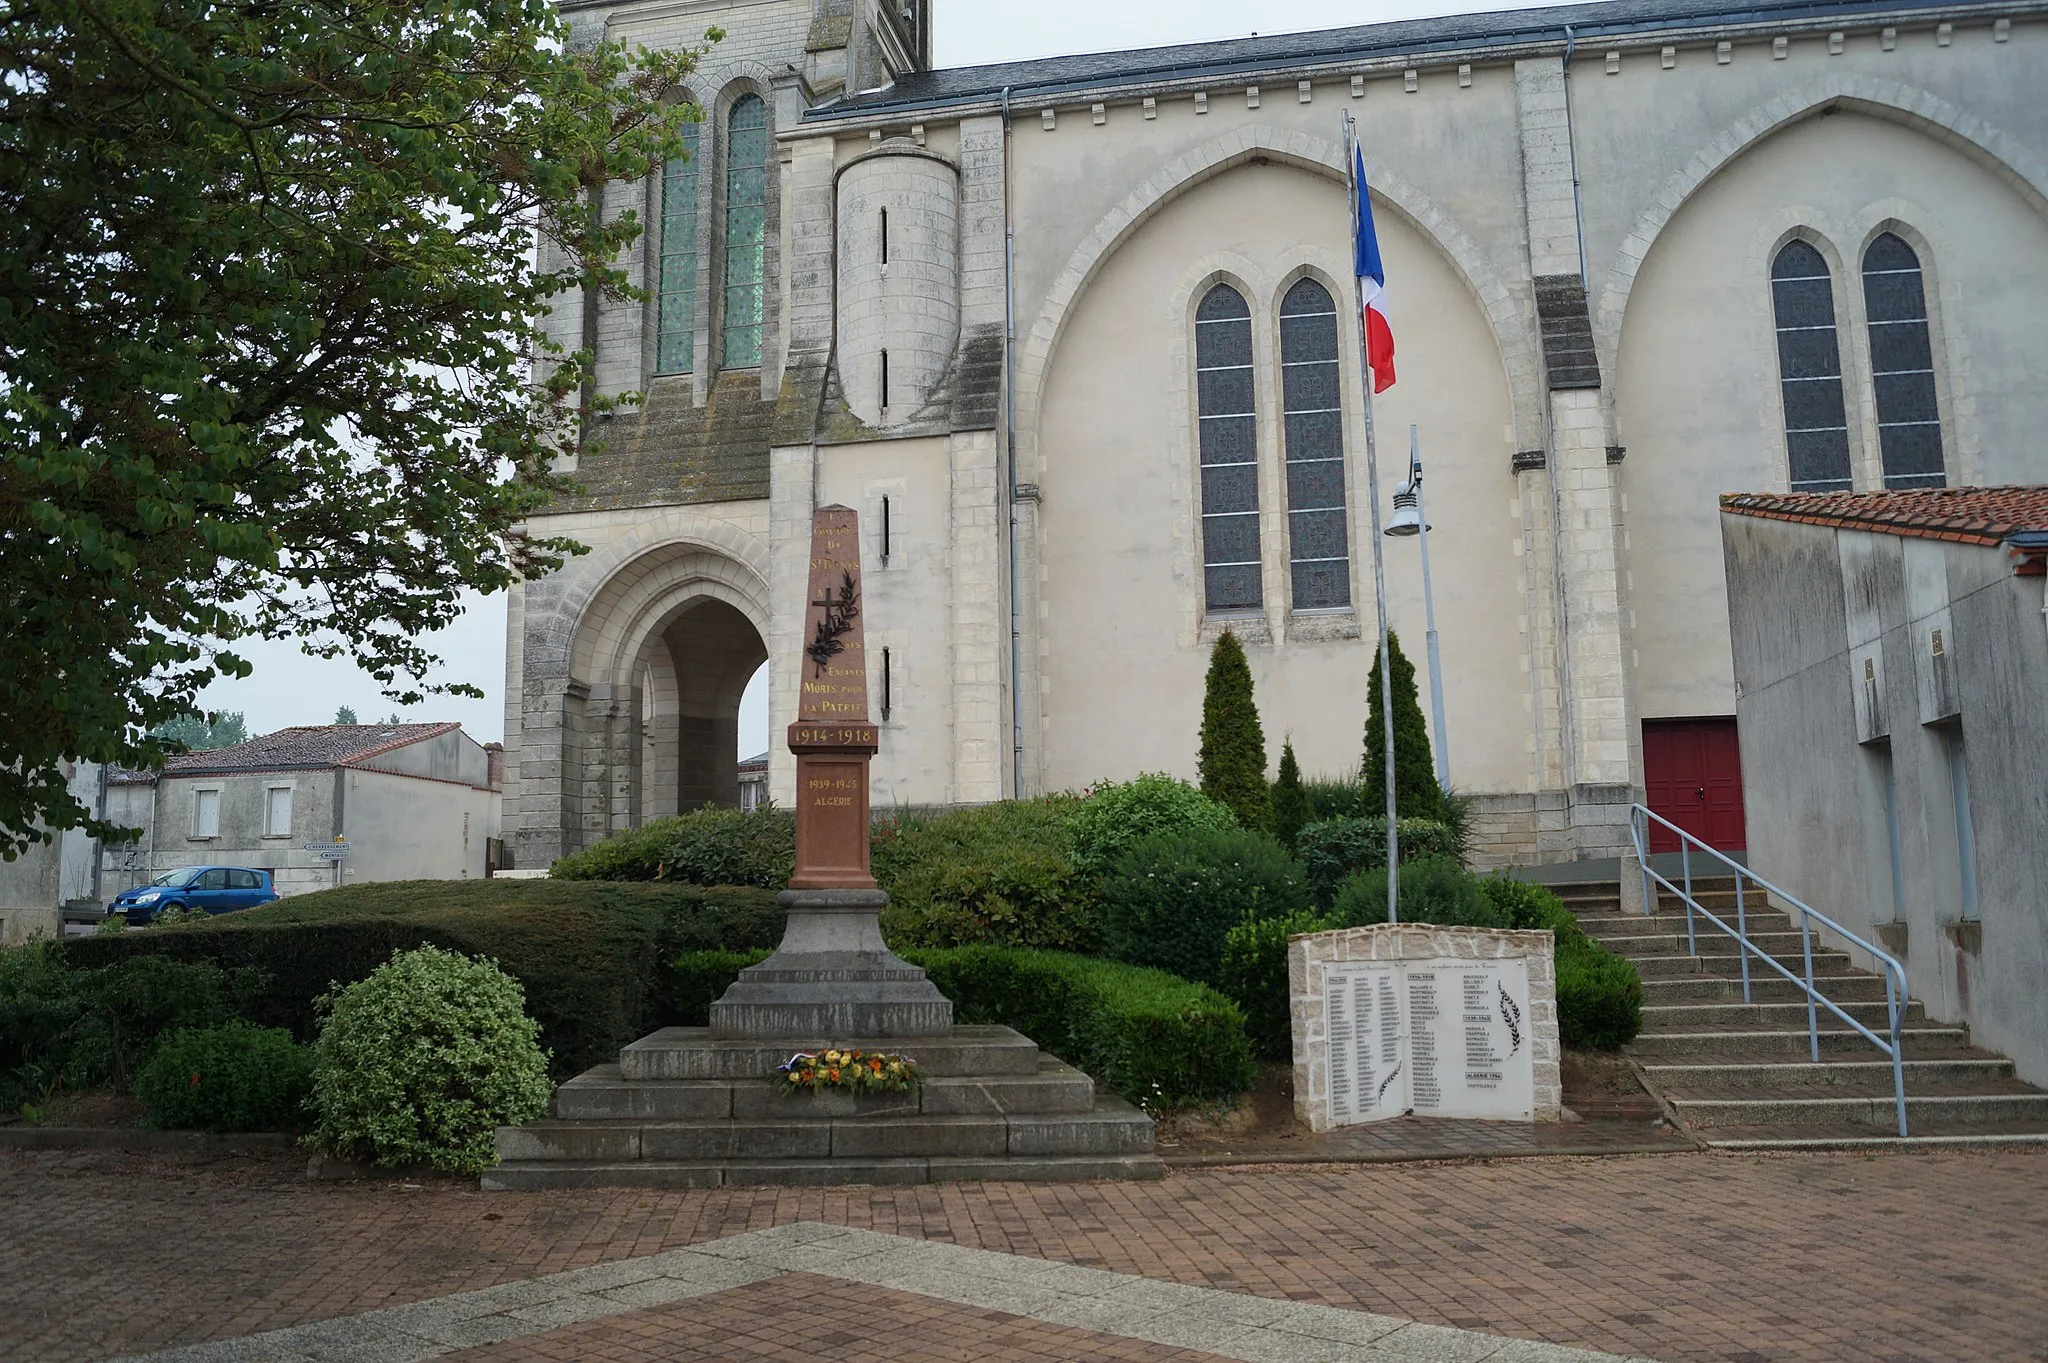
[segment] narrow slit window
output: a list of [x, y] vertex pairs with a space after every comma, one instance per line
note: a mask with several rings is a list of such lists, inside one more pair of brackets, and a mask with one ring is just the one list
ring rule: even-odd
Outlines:
[[1873, 241], [1863, 257], [1863, 280], [1870, 339], [1873, 384], [1884, 482], [1888, 489], [1946, 486], [1945, 467], [1923, 275], [1918, 257], [1904, 239], [1886, 232]]
[[880, 555], [882, 563], [886, 565], [890, 556], [892, 547], [891, 498], [885, 495], [882, 499], [881, 508], [881, 546]]
[[657, 287], [657, 346], [656, 369], [657, 373], [689, 373], [694, 367], [695, 302], [698, 254], [698, 156], [701, 124], [688, 122], [681, 131], [687, 154], [667, 162], [662, 179]]
[[1202, 300], [1196, 314], [1196, 366], [1202, 522], [1206, 607], [1213, 611], [1257, 609], [1262, 601], [1251, 324], [1249, 308], [1239, 292], [1219, 283]]
[[885, 646], [882, 651], [882, 679], [880, 712], [883, 722], [889, 721], [892, 708], [892, 670], [891, 649]]
[[1350, 567], [1346, 521], [1345, 462], [1336, 306], [1330, 292], [1314, 279], [1303, 279], [1289, 290], [1282, 302], [1280, 328], [1292, 602], [1296, 610], [1342, 608], [1350, 605]]
[[758, 96], [748, 95], [735, 102], [728, 117], [724, 259], [723, 363], [726, 368], [753, 368], [761, 364], [764, 298], [766, 211], [769, 141], [766, 106]]
[[1839, 340], [1830, 271], [1823, 255], [1809, 242], [1794, 239], [1781, 249], [1772, 264], [1771, 279], [1791, 491], [1845, 491], [1851, 489], [1850, 458]]
[[889, 352], [884, 348], [880, 353], [880, 405], [885, 411], [890, 404], [889, 365]]
[[888, 211], [886, 207], [880, 209], [880, 263], [885, 266], [889, 263], [889, 226]]

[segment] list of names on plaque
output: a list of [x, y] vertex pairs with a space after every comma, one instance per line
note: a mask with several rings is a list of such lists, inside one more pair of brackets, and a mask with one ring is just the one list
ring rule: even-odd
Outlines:
[[1525, 1024], [1529, 996], [1526, 961], [1512, 959], [1323, 963], [1330, 1124], [1351, 1124], [1414, 1112], [1418, 1115], [1531, 1120], [1533, 1116], [1533, 1058]]

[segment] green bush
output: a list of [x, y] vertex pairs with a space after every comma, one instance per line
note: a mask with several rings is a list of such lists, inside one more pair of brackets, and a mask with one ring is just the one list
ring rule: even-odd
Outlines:
[[[1009, 1025], [1136, 1104], [1154, 1111], [1200, 1103], [1234, 1100], [1250, 1086], [1257, 1070], [1240, 1010], [1216, 991], [1164, 973], [1067, 953], [991, 947], [904, 950], [903, 957], [925, 969], [938, 988], [955, 1002], [958, 1022]], [[709, 1002], [765, 953], [699, 953], [676, 960], [672, 969]]]
[[[1510, 915], [1482, 894], [1478, 879], [1452, 858], [1427, 857], [1404, 863], [1399, 877], [1398, 904], [1401, 922], [1503, 929], [1511, 926]], [[1341, 887], [1331, 913], [1344, 927], [1385, 923], [1388, 874], [1384, 866], [1359, 873]]]
[[[1303, 829], [1296, 843], [1314, 903], [1327, 911], [1334, 903], [1338, 889], [1360, 871], [1385, 867], [1385, 817], [1369, 816], [1314, 822]], [[1444, 824], [1403, 818], [1398, 826], [1400, 856], [1404, 863], [1426, 857], [1461, 857], [1456, 834]]]
[[786, 887], [794, 862], [794, 814], [788, 811], [766, 806], [748, 812], [709, 807], [683, 814], [654, 819], [635, 829], [623, 831], [553, 863], [549, 878], [568, 880], [666, 881], [707, 886], [750, 886], [778, 891]]
[[477, 1173], [495, 1163], [495, 1128], [530, 1121], [545, 1112], [550, 1094], [547, 1058], [538, 1043], [539, 1026], [524, 1011], [524, 993], [518, 982], [489, 961], [423, 946], [396, 954], [367, 977], [323, 1000], [324, 1022], [315, 1048], [313, 1144], [337, 1156], [396, 1166], [423, 1163], [449, 1173]]
[[1516, 928], [1550, 930], [1554, 935], [1558, 1013], [1561, 1043], [1572, 1048], [1614, 1050], [1634, 1039], [1641, 1029], [1642, 985], [1634, 964], [1588, 937], [1564, 902], [1548, 889], [1496, 873], [1479, 882], [1482, 893], [1511, 918]]
[[1275, 836], [1288, 851], [1296, 851], [1300, 831], [1310, 822], [1309, 805], [1291, 742], [1285, 742], [1272, 793], [1272, 801]]
[[1370, 807], [1366, 789], [1354, 773], [1342, 778], [1319, 777], [1303, 780], [1303, 793], [1308, 812], [1307, 824], [1334, 820], [1384, 816], [1383, 800], [1377, 807]]
[[874, 875], [892, 898], [882, 920], [890, 941], [919, 946], [996, 945], [1088, 951], [1095, 945], [1088, 884], [1074, 869], [1067, 826], [1077, 800], [1071, 796], [1053, 796], [932, 814], [904, 813], [879, 822], [873, 838]]
[[1205, 796], [1231, 810], [1238, 824], [1247, 829], [1270, 829], [1273, 811], [1267, 779], [1265, 742], [1253, 694], [1253, 682], [1242, 644], [1228, 628], [1216, 639], [1206, 679], [1198, 758], [1199, 785]]
[[167, 1129], [199, 1129], [223, 1132], [295, 1130], [303, 1123], [312, 1083], [311, 1050], [296, 1044], [285, 1029], [258, 1028], [239, 1021], [212, 1028], [174, 1030], [163, 1037], [135, 1079], [134, 1092], [146, 1108], [149, 1126]]
[[1235, 926], [1226, 934], [1219, 973], [1219, 989], [1239, 1005], [1255, 1052], [1260, 1058], [1284, 1060], [1292, 1057], [1292, 1016], [1288, 961], [1288, 938], [1293, 935], [1324, 931], [1339, 926], [1335, 920], [1301, 908], [1281, 917], [1248, 920]]
[[[362, 979], [397, 951], [425, 945], [492, 958], [521, 983], [561, 1077], [616, 1058], [617, 1049], [671, 1020], [676, 983], [666, 966], [682, 950], [770, 948], [780, 940], [784, 918], [771, 893], [757, 888], [537, 880], [381, 882], [305, 895], [190, 925], [69, 941], [64, 958], [83, 967], [143, 958], [261, 968], [269, 983], [240, 1013], [259, 1025], [286, 1027], [303, 1040], [316, 1035], [314, 1000], [332, 986]], [[225, 1016], [166, 1018], [154, 1025], [209, 1025]]]
[[1148, 773], [1124, 783], [1103, 784], [1072, 806], [1068, 827], [1074, 865], [1083, 875], [1099, 875], [1110, 870], [1133, 844], [1146, 837], [1161, 833], [1202, 830], [1222, 831], [1237, 827], [1234, 815], [1186, 782], [1164, 774]]
[[1202, 983], [1216, 983], [1225, 936], [1233, 926], [1249, 918], [1279, 916], [1306, 904], [1307, 895], [1299, 864], [1267, 834], [1233, 828], [1156, 834], [1134, 843], [1101, 883], [1099, 918], [1105, 955], [1130, 964], [1157, 968]]
[[772, 954], [772, 949], [763, 948], [745, 951], [696, 951], [681, 953], [671, 964], [670, 971], [674, 978], [675, 1021], [682, 1026], [706, 1026], [709, 1022], [709, 1008], [737, 979], [745, 968], [757, 964]]

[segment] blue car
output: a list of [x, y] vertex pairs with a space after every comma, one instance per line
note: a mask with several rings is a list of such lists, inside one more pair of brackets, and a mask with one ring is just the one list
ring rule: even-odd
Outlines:
[[157, 877], [148, 885], [120, 893], [108, 907], [108, 916], [124, 916], [130, 926], [145, 926], [170, 909], [200, 910], [210, 914], [226, 913], [269, 903], [279, 898], [268, 871], [240, 867], [204, 866], [174, 869]]

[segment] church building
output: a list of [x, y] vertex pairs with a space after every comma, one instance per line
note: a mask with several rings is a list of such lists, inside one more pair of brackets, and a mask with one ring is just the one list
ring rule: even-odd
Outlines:
[[[1481, 859], [1524, 862], [1616, 855], [1635, 799], [1744, 845], [1718, 494], [2048, 482], [2048, 2], [1625, 0], [934, 71], [930, 0], [562, 0], [574, 32], [658, 49], [723, 29], [688, 90], [705, 111], [689, 157], [608, 196], [647, 227], [625, 263], [646, 301], [563, 297], [552, 321], [564, 346], [594, 350], [600, 387], [644, 396], [593, 426], [573, 474], [582, 488], [532, 523], [592, 550], [513, 593], [509, 629], [504, 819], [523, 869], [664, 813], [739, 800], [738, 707], [751, 677], [770, 663], [769, 796], [791, 803], [794, 764], [779, 736], [793, 717], [812, 510], [840, 503], [860, 513], [876, 806], [988, 802], [1161, 770], [1192, 778], [1210, 645], [1230, 629], [1248, 650], [1270, 754], [1291, 738], [1306, 772], [1339, 775], [1359, 764], [1376, 630], [1364, 394], [1342, 122], [1355, 119], [1377, 223], [1400, 377], [1373, 401], [1383, 519], [1415, 433], [1423, 462], [1452, 785], [1471, 796]], [[1389, 615], [1423, 670], [1423, 578], [1414, 539], [1384, 539]]]

